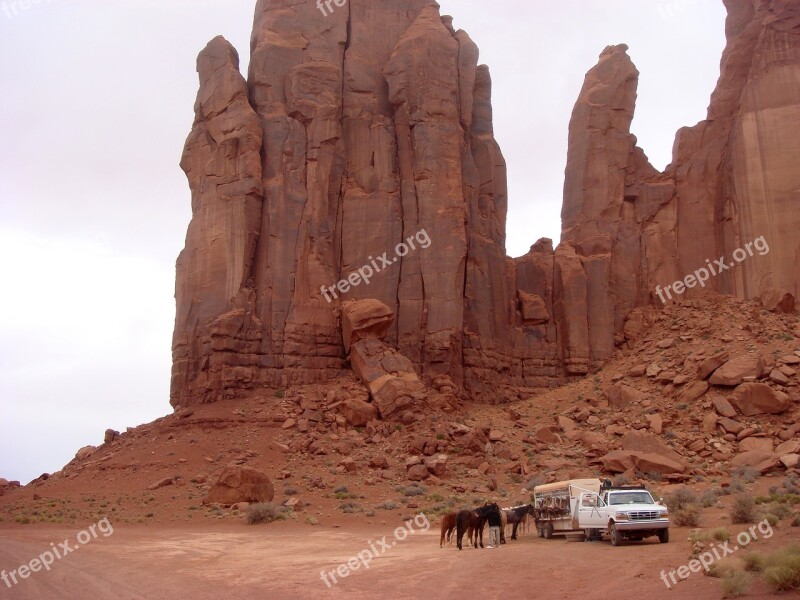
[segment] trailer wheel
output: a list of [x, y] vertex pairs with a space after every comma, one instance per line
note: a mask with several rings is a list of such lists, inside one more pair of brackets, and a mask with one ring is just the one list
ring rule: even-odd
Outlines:
[[543, 525], [541, 524], [537, 524], [537, 533], [539, 538], [543, 538], [544, 537], [543, 530]]
[[658, 536], [660, 543], [664, 544], [669, 542], [669, 530], [670, 529], [666, 528], [658, 531]]
[[616, 524], [612, 523], [609, 530], [609, 534], [611, 542], [613, 546], [619, 546], [622, 544], [623, 538], [621, 531], [617, 529]]
[[548, 522], [543, 525], [543, 530], [542, 534], [545, 539], [551, 539], [553, 536], [553, 532], [554, 530], [552, 522]]

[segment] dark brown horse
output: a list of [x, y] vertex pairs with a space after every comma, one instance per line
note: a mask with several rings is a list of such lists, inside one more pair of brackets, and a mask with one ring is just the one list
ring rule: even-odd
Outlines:
[[443, 547], [444, 540], [446, 539], [449, 545], [452, 539], [452, 534], [456, 527], [456, 521], [457, 513], [453, 512], [443, 516], [441, 525], [440, 548]]
[[511, 540], [517, 540], [517, 530], [519, 525], [525, 522], [527, 515], [533, 514], [534, 509], [532, 505], [527, 504], [521, 506], [503, 510], [507, 517], [507, 523], [513, 526]]
[[485, 505], [473, 510], [462, 510], [457, 513], [456, 518], [456, 526], [457, 546], [460, 551], [462, 548], [462, 539], [466, 532], [474, 548], [477, 548], [479, 544], [483, 549], [483, 529], [487, 518], [490, 513], [495, 512], [500, 513], [499, 507], [494, 503]]

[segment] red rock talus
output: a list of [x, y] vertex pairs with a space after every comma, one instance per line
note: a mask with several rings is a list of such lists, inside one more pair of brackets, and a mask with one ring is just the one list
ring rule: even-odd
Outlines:
[[439, 14], [434, 0], [352, 0], [322, 11], [315, 1], [259, 0], [256, 7], [248, 81], [240, 77], [236, 51], [221, 38], [214, 39], [198, 58], [200, 82], [195, 121], [182, 161], [192, 192], [193, 215], [177, 268], [177, 309], [171, 403], [184, 406], [256, 388], [323, 381], [347, 366], [340, 303], [373, 298], [394, 314], [383, 342], [408, 359], [424, 382], [446, 378], [475, 397], [491, 401], [513, 395], [513, 387], [542, 385], [587, 373], [604, 361], [635, 327], [625, 324], [631, 310], [658, 301], [655, 290], [763, 235], [771, 250], [708, 282], [706, 288], [752, 298], [767, 289], [797, 295], [800, 236], [796, 211], [800, 173], [792, 163], [800, 132], [800, 17], [795, 6], [777, 0], [730, 2], [721, 77], [710, 106], [708, 120], [678, 133], [673, 164], [662, 174], [652, 167], [630, 133], [639, 74], [622, 46], [608, 47], [587, 76], [570, 123], [561, 246], [540, 239], [523, 258], [505, 256], [506, 165], [493, 133], [490, 75], [470, 37]]

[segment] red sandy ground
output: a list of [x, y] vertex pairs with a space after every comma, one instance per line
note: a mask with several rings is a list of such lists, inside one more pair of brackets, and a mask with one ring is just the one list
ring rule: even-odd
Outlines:
[[[182, 525], [118, 525], [108, 537], [101, 535], [55, 563], [49, 572], [35, 573], [10, 589], [0, 581], [0, 598], [31, 599], [164, 599], [349, 598], [424, 599], [475, 598], [544, 598], [548, 599], [667, 598], [720, 599], [720, 580], [695, 573], [669, 591], [659, 577], [660, 573], [687, 563], [689, 552], [688, 529], [672, 528], [672, 541], [664, 546], [653, 539], [613, 548], [608, 542], [591, 543], [539, 538], [531, 533], [498, 549], [440, 548], [438, 527], [435, 523], [428, 531], [416, 531], [371, 562], [369, 569], [360, 568], [328, 588], [319, 575], [322, 569], [331, 571], [385, 535], [390, 543], [400, 520], [366, 526], [357, 519], [340, 519], [344, 526], [309, 526], [291, 522], [278, 522], [268, 525], [248, 526], [242, 523]], [[9, 571], [68, 538], [74, 546], [79, 527], [5, 524], [0, 527], [0, 566]], [[783, 523], [772, 538], [750, 545], [762, 553], [800, 539], [800, 530]], [[755, 581], [747, 598], [772, 598], [764, 584]], [[705, 525], [724, 524], [723, 512], [713, 509], [705, 512]], [[747, 526], [735, 525], [727, 527], [734, 536]]]

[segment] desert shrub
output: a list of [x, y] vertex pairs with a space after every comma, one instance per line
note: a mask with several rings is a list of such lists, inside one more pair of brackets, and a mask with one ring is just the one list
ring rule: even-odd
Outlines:
[[750, 586], [751, 580], [750, 576], [745, 572], [737, 570], [731, 570], [722, 577], [721, 581], [723, 598], [732, 598], [741, 596], [745, 594]]
[[677, 510], [670, 509], [670, 519], [672, 524], [678, 527], [700, 527], [700, 509], [695, 506], [687, 506], [689, 507]]
[[749, 572], [760, 572], [764, 569], [765, 561], [765, 557], [758, 553], [752, 552], [743, 556], [742, 559], [744, 569]]
[[772, 589], [777, 592], [796, 590], [800, 589], [800, 544], [793, 544], [772, 553], [766, 558], [762, 575], [763, 578]]
[[792, 521], [791, 524], [792, 527], [800, 527], [800, 515], [796, 515]]
[[746, 491], [746, 487], [744, 483], [741, 479], [732, 478], [729, 485], [721, 489], [721, 495], [726, 495], [724, 496], [735, 494], [742, 493]]
[[319, 524], [319, 522], [317, 518], [313, 516], [310, 516], [306, 517], [305, 522], [306, 524], [314, 526]]
[[339, 505], [340, 510], [345, 513], [351, 513], [364, 512], [364, 508], [360, 504], [352, 502], [344, 502]]
[[784, 564], [768, 567], [764, 570], [763, 577], [767, 584], [776, 592], [789, 591], [800, 589], [800, 558], [793, 564]]
[[694, 493], [688, 487], [681, 487], [665, 497], [665, 505], [672, 511], [680, 511], [698, 504], [698, 499]]
[[288, 510], [284, 507], [271, 503], [256, 503], [248, 506], [246, 513], [247, 523], [251, 525], [263, 523], [270, 523], [277, 520], [285, 520], [287, 515]]
[[279, 399], [283, 399], [285, 396], [285, 390], [283, 389], [277, 389], [274, 393], [274, 397]]
[[714, 507], [717, 503], [718, 499], [721, 494], [721, 490], [717, 488], [709, 488], [703, 492], [700, 496], [698, 500], [702, 507], [707, 508]]
[[690, 534], [689, 538], [690, 544], [694, 545], [699, 542], [704, 544], [708, 542], [710, 538], [710, 534], [708, 531], [700, 530], [695, 530]]
[[334, 493], [340, 494], [338, 493], [340, 493], [344, 494], [349, 492], [348, 488], [345, 486], [340, 486], [334, 489]]
[[779, 519], [776, 515], [769, 513], [765, 515], [762, 515], [762, 519], [767, 521], [772, 528], [774, 528], [778, 526], [780, 520]]
[[413, 485], [408, 487], [407, 487], [402, 490], [403, 495], [409, 497], [420, 496], [425, 495], [426, 491], [425, 487]]
[[400, 508], [400, 504], [397, 503], [392, 501], [387, 501], [375, 507], [378, 509], [387, 510], [395, 510], [399, 508]]
[[704, 572], [705, 575], [714, 578], [723, 578], [730, 575], [734, 570], [734, 569], [729, 563], [725, 562], [715, 562], [710, 565]]
[[788, 517], [792, 514], [792, 511], [788, 505], [779, 502], [775, 502], [769, 505], [767, 514], [775, 515], [778, 519], [782, 520]]
[[760, 475], [760, 471], [758, 468], [741, 466], [743, 467], [737, 467], [732, 473], [732, 479], [736, 479], [748, 484], [754, 483]]
[[746, 494], [740, 494], [734, 498], [731, 504], [730, 511], [731, 523], [736, 524], [751, 523], [755, 521], [755, 502], [753, 496]]
[[294, 496], [298, 494], [298, 490], [292, 487], [285, 487], [284, 492], [285, 496]]
[[710, 536], [713, 540], [722, 542], [726, 542], [730, 540], [730, 534], [727, 528], [719, 527], [714, 529], [710, 532]]

